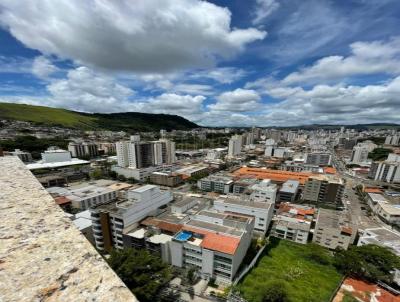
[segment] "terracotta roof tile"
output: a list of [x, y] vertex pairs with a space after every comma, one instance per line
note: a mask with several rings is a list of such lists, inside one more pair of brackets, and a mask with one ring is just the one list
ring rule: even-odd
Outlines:
[[240, 238], [237, 238], [224, 235], [211, 232], [196, 228], [188, 226], [184, 226], [183, 229], [190, 231], [194, 233], [202, 234], [204, 237], [200, 247], [232, 255], [235, 254], [237, 248], [240, 242]]
[[270, 179], [276, 182], [285, 182], [290, 179], [293, 180], [298, 180], [301, 184], [305, 184], [309, 177], [315, 174], [306, 172], [294, 172], [278, 170], [267, 169], [257, 168], [243, 167], [233, 172], [233, 175], [238, 176], [255, 177], [259, 179]]
[[66, 204], [71, 203], [71, 200], [64, 196], [61, 196], [57, 197], [54, 199], [55, 201], [58, 205], [62, 205]]

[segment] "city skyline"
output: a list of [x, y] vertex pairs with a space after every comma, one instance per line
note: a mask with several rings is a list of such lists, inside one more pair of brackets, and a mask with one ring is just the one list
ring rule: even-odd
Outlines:
[[397, 95], [400, 91], [400, 29], [396, 26], [399, 22], [400, 5], [394, 1], [348, 1], [344, 4], [325, 1], [305, 1], [301, 2], [272, 0], [240, 1], [163, 1], [162, 5], [157, 1], [125, 1], [110, 3], [99, 1], [77, 2], [65, 1], [50, 2], [42, 0], [22, 5], [13, 1], [0, 0], [0, 80], [0, 102], [26, 103], [87, 112], [123, 112], [132, 111], [175, 114], [180, 115], [202, 126], [291, 126], [313, 124], [348, 124], [384, 122], [395, 123], [400, 120], [400, 102]]

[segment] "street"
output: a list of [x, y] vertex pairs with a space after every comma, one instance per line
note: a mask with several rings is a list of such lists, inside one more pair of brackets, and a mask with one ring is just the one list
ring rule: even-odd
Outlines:
[[[385, 225], [382, 222], [372, 214], [368, 217], [367, 210], [367, 206], [361, 203], [353, 187], [366, 182], [369, 184], [373, 182], [368, 180], [358, 179], [347, 174], [347, 170], [343, 161], [336, 156], [334, 150], [332, 150], [332, 161], [334, 166], [337, 170], [337, 172], [345, 181], [345, 188], [343, 196], [344, 205], [346, 209], [351, 215], [352, 222], [356, 224], [359, 229], [364, 229], [368, 228], [381, 227]], [[349, 203], [345, 202], [349, 200]]]

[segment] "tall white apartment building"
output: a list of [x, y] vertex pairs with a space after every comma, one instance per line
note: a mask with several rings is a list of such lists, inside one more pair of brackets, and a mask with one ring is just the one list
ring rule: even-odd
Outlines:
[[171, 191], [161, 190], [160, 187], [153, 185], [146, 185], [136, 189], [128, 190], [125, 197], [106, 204], [102, 204], [90, 209], [93, 223], [92, 227], [96, 245], [99, 250], [103, 250], [110, 251], [112, 247], [123, 249], [123, 232], [125, 228], [131, 228], [144, 218], [148, 216], [157, 214], [160, 207], [165, 205], [172, 201], [173, 197]]
[[240, 135], [233, 135], [229, 141], [228, 152], [228, 156], [230, 157], [234, 157], [240, 154], [242, 145], [242, 136]]
[[378, 146], [370, 141], [364, 141], [366, 142], [359, 143], [354, 147], [352, 152], [351, 159], [351, 163], [356, 164], [364, 163], [367, 162], [368, 158], [368, 153], [373, 151]]
[[400, 155], [391, 153], [385, 161], [381, 162], [374, 162], [371, 166], [369, 177], [373, 179], [390, 183], [400, 183]]
[[165, 164], [171, 164], [176, 161], [175, 152], [175, 143], [166, 139], [162, 139], [158, 141], [145, 142], [140, 140], [139, 136], [136, 135], [131, 137], [130, 141], [121, 141], [116, 143], [117, 158], [118, 166], [122, 167], [139, 168], [143, 168]]
[[274, 150], [276, 147], [277, 146], [275, 140], [271, 138], [269, 140], [268, 138], [265, 142], [266, 147], [265, 152], [265, 156], [271, 156], [269, 157], [273, 156]]
[[261, 183], [255, 184], [251, 187], [252, 192], [250, 196], [250, 199], [254, 201], [261, 202], [266, 202], [275, 203], [276, 199], [277, 191], [278, 189], [276, 184], [272, 184], [270, 179], [265, 179], [260, 182]]
[[398, 135], [388, 136], [387, 136], [385, 140], [385, 144], [390, 145], [399, 145], [400, 143], [400, 134], [396, 134]]
[[274, 204], [269, 202], [262, 202], [252, 201], [247, 199], [228, 197], [222, 197], [214, 201], [214, 207], [217, 211], [222, 212], [228, 212], [242, 214], [249, 216], [253, 216], [255, 219], [254, 225], [254, 229], [259, 231], [266, 232], [271, 222], [274, 210]]

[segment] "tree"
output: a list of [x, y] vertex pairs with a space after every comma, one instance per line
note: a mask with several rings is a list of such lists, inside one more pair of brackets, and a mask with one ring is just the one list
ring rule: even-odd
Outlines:
[[125, 180], [126, 182], [126, 177], [123, 175], [118, 175], [117, 179], [120, 181], [124, 182]]
[[352, 246], [347, 250], [336, 250], [334, 258], [334, 265], [345, 274], [352, 275], [372, 282], [383, 281], [381, 282], [392, 283], [393, 281], [393, 271], [396, 269], [400, 269], [400, 258], [396, 255], [388, 248], [370, 244], [371, 245], [357, 246]]
[[95, 169], [94, 171], [90, 173], [90, 177], [93, 179], [99, 179], [103, 178], [103, 173], [101, 169]]
[[384, 160], [387, 158], [388, 154], [392, 152], [392, 150], [391, 149], [383, 148], [375, 148], [373, 151], [368, 154], [368, 158], [372, 159], [374, 161]]
[[137, 297], [141, 302], [152, 301], [158, 301], [159, 293], [172, 277], [172, 273], [170, 267], [161, 260], [163, 259], [151, 254], [146, 250], [139, 250], [128, 248], [121, 250], [112, 250], [108, 262], [113, 269], [127, 286]]
[[262, 300], [262, 302], [288, 302], [289, 298], [287, 292], [287, 286], [285, 282], [277, 280], [275, 280], [267, 283], [264, 288], [264, 292]]
[[308, 243], [309, 249], [307, 257], [308, 258], [313, 261], [322, 265], [326, 265], [331, 264], [331, 256], [329, 253], [329, 251], [321, 246], [314, 243], [310, 243], [309, 245]]

